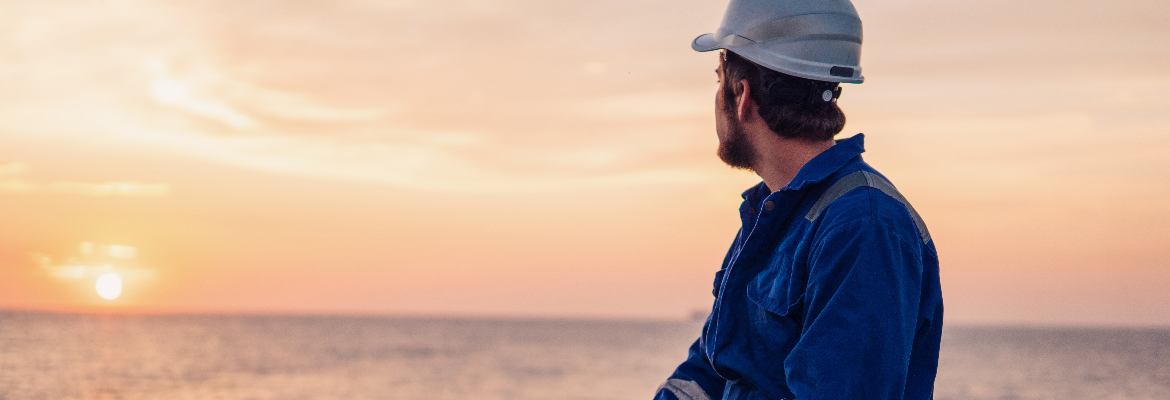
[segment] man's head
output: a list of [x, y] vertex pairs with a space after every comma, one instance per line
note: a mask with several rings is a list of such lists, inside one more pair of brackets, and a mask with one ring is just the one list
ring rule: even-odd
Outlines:
[[[755, 159], [761, 130], [770, 131], [784, 140], [824, 144], [843, 128], [844, 117], [834, 100], [840, 93], [837, 83], [860, 83], [864, 81], [859, 63], [862, 38], [861, 22], [850, 0], [731, 0], [719, 28], [714, 32], [698, 36], [690, 43], [693, 50], [702, 52], [722, 50], [725, 55], [719, 70], [727, 75], [722, 81], [718, 111], [750, 103], [751, 114], [741, 109], [719, 115], [720, 156], [731, 165], [754, 170]], [[753, 134], [744, 137], [745, 129]]]
[[718, 155], [727, 164], [737, 168], [752, 169], [758, 153], [744, 129], [744, 124], [750, 122], [762, 123], [772, 133], [782, 138], [810, 142], [820, 142], [830, 140], [843, 129], [846, 118], [834, 99], [839, 92], [836, 83], [810, 80], [785, 74], [762, 67], [730, 51], [724, 50], [718, 70], [720, 85], [716, 102], [717, 124], [720, 140]]
[[834, 99], [825, 102], [822, 92], [827, 91], [837, 92], [837, 84], [800, 78], [774, 71], [760, 66], [726, 49], [720, 63], [722, 73], [721, 86], [722, 100], [726, 109], [734, 108], [736, 99], [743, 91], [744, 84], [751, 86], [750, 94], [757, 107], [758, 113], [770, 130], [785, 138], [813, 141], [830, 140], [843, 129], [846, 118]]

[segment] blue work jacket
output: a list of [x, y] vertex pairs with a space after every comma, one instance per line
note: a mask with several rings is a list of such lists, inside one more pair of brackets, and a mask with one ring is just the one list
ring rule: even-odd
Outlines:
[[924, 223], [911, 206], [884, 177], [862, 160], [863, 134], [837, 143], [808, 162], [788, 185], [773, 193], [763, 182], [745, 192], [740, 211], [742, 226], [714, 279], [715, 302], [699, 339], [690, 347], [689, 356], [657, 392], [656, 400], [757, 399], [932, 399], [941, 335], [943, 310], [936, 250]]

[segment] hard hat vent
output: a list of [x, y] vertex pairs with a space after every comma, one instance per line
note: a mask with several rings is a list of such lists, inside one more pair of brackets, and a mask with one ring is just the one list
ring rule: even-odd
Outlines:
[[835, 66], [830, 69], [830, 75], [842, 77], [853, 77], [854, 73], [854, 69], [852, 68], [837, 66]]

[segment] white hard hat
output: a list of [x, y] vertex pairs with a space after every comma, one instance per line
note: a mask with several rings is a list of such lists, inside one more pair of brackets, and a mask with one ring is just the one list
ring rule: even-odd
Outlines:
[[857, 12], [849, 0], [731, 0], [720, 28], [715, 33], [698, 36], [692, 43], [692, 48], [699, 52], [727, 49], [751, 61], [773, 70], [803, 78], [829, 82], [860, 83], [864, 81], [859, 64], [862, 39], [862, 27]]

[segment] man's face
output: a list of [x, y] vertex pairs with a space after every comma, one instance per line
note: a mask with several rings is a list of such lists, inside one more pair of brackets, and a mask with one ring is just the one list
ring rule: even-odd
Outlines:
[[736, 113], [735, 95], [732, 86], [733, 82], [726, 79], [723, 69], [725, 60], [721, 57], [720, 67], [716, 69], [719, 85], [716, 97], [716, 132], [720, 142], [717, 153], [720, 159], [728, 165], [734, 168], [751, 170], [755, 161], [756, 153], [745, 131], [739, 122]]

